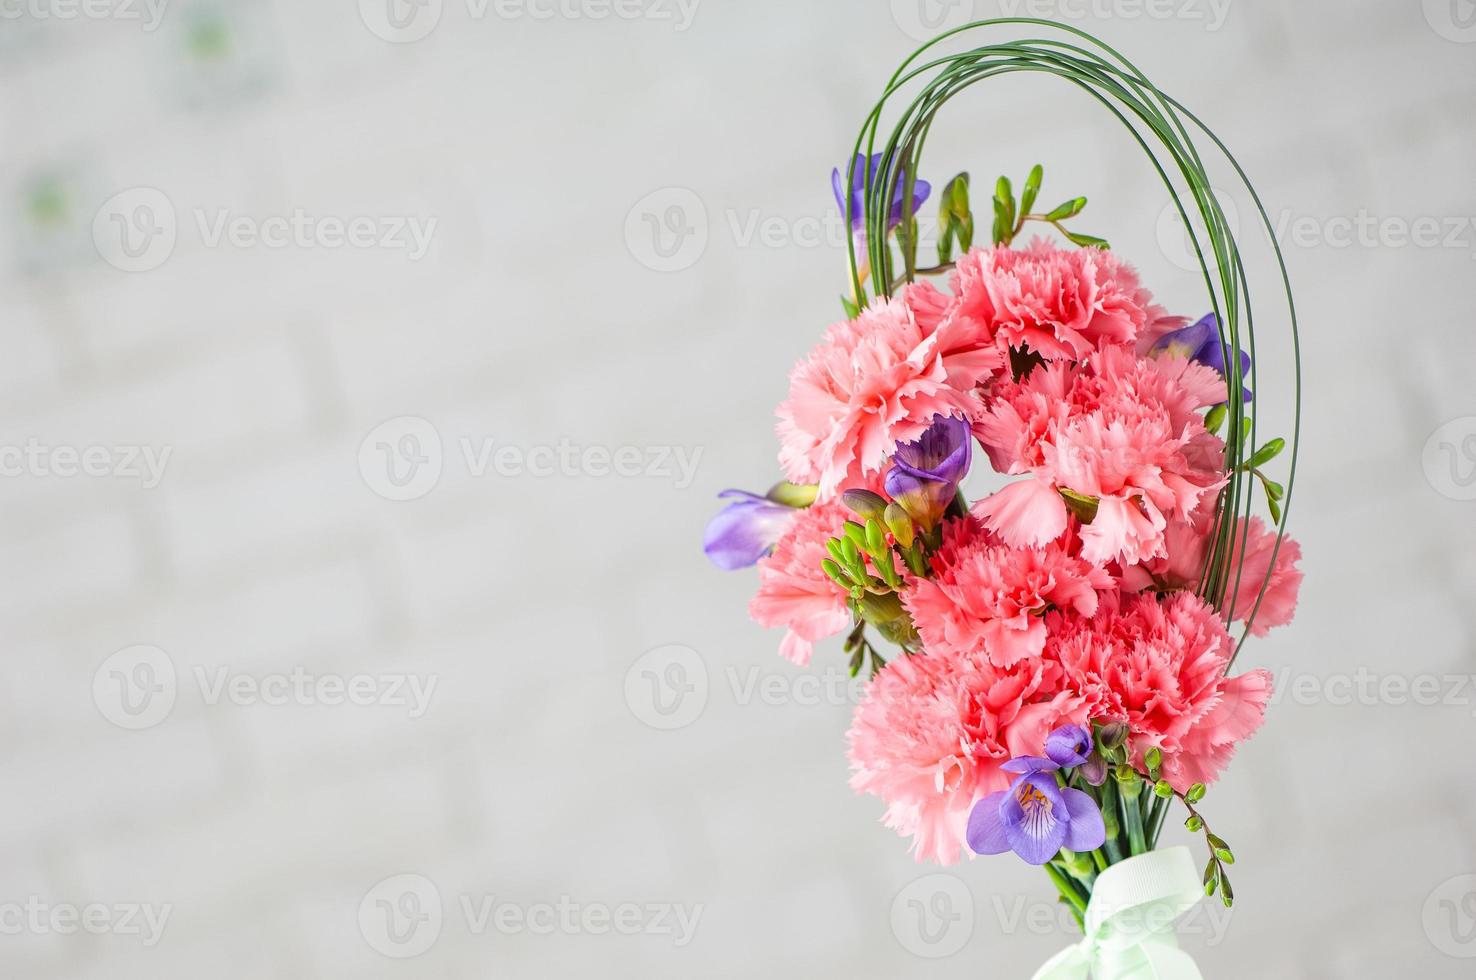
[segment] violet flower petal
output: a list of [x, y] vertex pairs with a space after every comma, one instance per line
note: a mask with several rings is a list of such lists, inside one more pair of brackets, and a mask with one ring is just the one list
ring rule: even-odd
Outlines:
[[1045, 745], [1046, 755], [1061, 768], [1071, 768], [1084, 764], [1093, 751], [1093, 743], [1091, 733], [1084, 727], [1077, 725], [1065, 725], [1054, 730], [1047, 737]]
[[1050, 861], [1065, 843], [1070, 816], [1053, 776], [1040, 773], [1021, 777], [1013, 786], [1001, 810], [1001, 815], [1012, 850], [1023, 859], [1034, 865], [1043, 865]]
[[979, 854], [1000, 854], [1011, 849], [1001, 816], [1001, 805], [1008, 791], [1000, 791], [988, 795], [976, 803], [969, 817], [966, 832], [966, 839], [970, 849]]
[[1050, 759], [1034, 756], [1021, 756], [1010, 760], [999, 767], [1004, 771], [1012, 773], [1028, 775], [1039, 772], [1052, 772], [1062, 767], [1058, 763]]
[[733, 570], [753, 565], [773, 549], [795, 509], [771, 501], [762, 496], [739, 490], [728, 490], [718, 494], [720, 498], [737, 497], [735, 501], [722, 509], [707, 525], [704, 535], [704, 551], [713, 564], [724, 570]]
[[1065, 846], [1074, 851], [1081, 852], [1094, 850], [1105, 843], [1105, 828], [1103, 816], [1096, 802], [1085, 792], [1074, 789], [1063, 789], [1062, 796], [1065, 810], [1068, 815], [1066, 841]]

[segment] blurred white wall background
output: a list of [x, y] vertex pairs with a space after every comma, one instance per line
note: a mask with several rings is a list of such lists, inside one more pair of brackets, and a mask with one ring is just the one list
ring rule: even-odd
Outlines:
[[[814, 2], [711, 0], [3, 0], [0, 4], [0, 331], [4, 659], [0, 701], [0, 974], [21, 978], [496, 977], [1023, 977], [1069, 938], [1039, 873], [1000, 858], [931, 874], [847, 787], [842, 736], [851, 710], [838, 649], [823, 649], [807, 682], [743, 612], [754, 578], [707, 567], [698, 540], [721, 487], [763, 488], [775, 475], [771, 417], [790, 365], [837, 313], [843, 258], [827, 180], [884, 80], [925, 24], [1013, 13], [1063, 16], [1111, 41], [1219, 131], [1256, 181], [1281, 232], [1305, 322], [1305, 458], [1292, 527], [1308, 552], [1300, 620], [1245, 653], [1282, 677], [1281, 701], [1208, 802], [1239, 856], [1235, 915], [1203, 909], [1185, 931], [1212, 978], [1468, 978], [1476, 964], [1476, 779], [1472, 778], [1476, 468], [1472, 271], [1476, 269], [1476, 12], [1467, 0]], [[1168, 303], [1197, 316], [1205, 305], [1149, 170], [1114, 122], [1065, 85], [1035, 77], [963, 95], [924, 177], [1046, 170], [1046, 196], [1089, 195], [1083, 227], [1112, 239]], [[1263, 368], [1284, 380], [1285, 355], [1266, 353]]]

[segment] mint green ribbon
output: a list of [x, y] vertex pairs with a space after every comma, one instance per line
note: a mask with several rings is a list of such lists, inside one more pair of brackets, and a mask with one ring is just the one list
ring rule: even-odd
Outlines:
[[1186, 980], [1204, 980], [1191, 956], [1178, 947], [1173, 923], [1204, 898], [1204, 890], [1192, 857], [1185, 846], [1142, 854], [1107, 868], [1096, 880], [1085, 917], [1084, 940], [1056, 955], [1035, 973], [1032, 980]]

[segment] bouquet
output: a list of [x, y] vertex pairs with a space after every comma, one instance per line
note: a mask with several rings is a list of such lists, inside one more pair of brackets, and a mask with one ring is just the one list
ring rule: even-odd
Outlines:
[[[1242, 642], [1292, 619], [1300, 581], [1298, 544], [1283, 535], [1296, 443], [1259, 435], [1255, 348], [1244, 265], [1189, 133], [1208, 129], [1114, 52], [1077, 30], [1040, 21], [1000, 19], [949, 33], [1032, 24], [1071, 38], [1007, 41], [940, 56], [933, 41], [902, 65], [864, 126], [851, 161], [831, 175], [837, 204], [852, 226], [845, 315], [794, 368], [776, 422], [782, 480], [764, 494], [733, 490], [706, 530], [705, 551], [724, 570], [757, 565], [758, 588], [748, 612], [760, 624], [785, 630], [779, 653], [806, 666], [818, 641], [841, 636], [852, 674], [870, 675], [848, 736], [852, 787], [884, 802], [883, 823], [910, 840], [917, 859], [950, 865], [965, 855], [1007, 855], [1041, 867], [1086, 934], [1040, 971], [1038, 977], [1199, 977], [1174, 940], [1171, 921], [1207, 894], [1231, 905], [1234, 852], [1204, 807], [1208, 789], [1260, 724], [1272, 690], [1268, 672], [1233, 670]], [[1132, 266], [1101, 238], [1078, 231], [1084, 196], [1043, 207], [1043, 169], [1037, 165], [1018, 187], [1001, 176], [983, 215], [975, 212], [967, 173], [937, 186], [922, 178], [919, 152], [942, 104], [974, 82], [1018, 70], [1050, 72], [1086, 88], [1131, 127], [1194, 229], [1211, 311], [1187, 318], [1158, 306]], [[917, 215], [932, 200], [938, 208], [937, 260], [922, 261]], [[1204, 841], [1199, 861], [1185, 848], [1154, 850], [1171, 819]], [[969, 501], [960, 484], [981, 463], [995, 472], [1001, 488]], [[889, 99], [922, 86], [889, 132], [880, 127]], [[1287, 325], [1295, 345], [1295, 311], [1287, 289]], [[990, 236], [976, 245], [976, 222], [988, 220]]]

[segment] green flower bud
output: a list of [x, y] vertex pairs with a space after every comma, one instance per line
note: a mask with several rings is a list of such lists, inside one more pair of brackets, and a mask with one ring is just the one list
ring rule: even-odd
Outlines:
[[1125, 742], [1129, 733], [1128, 726], [1122, 722], [1111, 722], [1101, 726], [1097, 733], [1097, 740], [1100, 748], [1105, 751], [1119, 747]]
[[1196, 814], [1189, 817], [1185, 822], [1185, 829], [1192, 833], [1196, 833], [1203, 829], [1204, 824], [1202, 818]]
[[1151, 747], [1145, 754], [1145, 764], [1151, 776], [1156, 777], [1162, 766], [1162, 751], [1157, 747]]
[[1165, 799], [1172, 798], [1175, 794], [1172, 786], [1166, 780], [1159, 780], [1154, 787], [1154, 794], [1160, 798]]
[[795, 508], [805, 508], [813, 504], [818, 494], [819, 485], [802, 485], [781, 481], [769, 489], [766, 498], [776, 503]]
[[867, 550], [873, 557], [879, 559], [888, 553], [889, 549], [886, 539], [886, 533], [880, 521], [873, 517], [866, 522], [866, 534]]
[[883, 520], [899, 545], [904, 549], [911, 548], [915, 537], [915, 527], [910, 517], [902, 507], [894, 501], [886, 505], [883, 515]]
[[1195, 783], [1189, 789], [1185, 795], [1186, 800], [1191, 803], [1197, 803], [1204, 799], [1207, 787], [1202, 783]]
[[848, 592], [854, 587], [854, 584], [845, 574], [840, 565], [830, 559], [822, 559], [821, 566], [823, 570], [835, 583]]
[[846, 490], [842, 495], [842, 502], [851, 510], [864, 519], [880, 518], [887, 505], [886, 499], [871, 491], [863, 489]]

